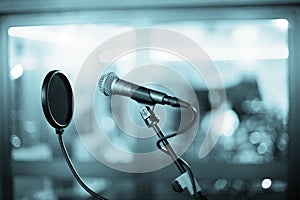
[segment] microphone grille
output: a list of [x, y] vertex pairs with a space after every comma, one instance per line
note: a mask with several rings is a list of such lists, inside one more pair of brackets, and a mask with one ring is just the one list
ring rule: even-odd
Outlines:
[[101, 92], [105, 94], [107, 96], [109, 96], [113, 94], [112, 87], [113, 82], [119, 79], [113, 72], [108, 72], [110, 73], [103, 74], [100, 78], [98, 84], [98, 86]]

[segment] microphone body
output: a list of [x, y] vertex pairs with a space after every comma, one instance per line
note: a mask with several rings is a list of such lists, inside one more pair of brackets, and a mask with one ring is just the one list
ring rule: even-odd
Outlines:
[[131, 83], [118, 78], [113, 72], [111, 72], [101, 76], [100, 80], [98, 85], [101, 92], [103, 92], [106, 96], [115, 95], [120, 95], [129, 97], [134, 100], [135, 100], [140, 103], [148, 104], [152, 105], [156, 104], [169, 105], [175, 107], [183, 107], [187, 108], [191, 106], [190, 104], [186, 102], [175, 97], [170, 96], [164, 93]]

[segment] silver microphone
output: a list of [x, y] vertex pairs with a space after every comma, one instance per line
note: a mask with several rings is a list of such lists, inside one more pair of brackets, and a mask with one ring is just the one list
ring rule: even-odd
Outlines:
[[110, 72], [101, 76], [99, 80], [98, 86], [101, 92], [105, 94], [107, 96], [116, 95], [120, 95], [129, 97], [134, 100], [140, 103], [143, 103], [152, 105], [156, 104], [169, 105], [175, 107], [183, 107], [188, 108], [192, 106], [188, 103], [178, 98], [170, 96], [164, 93], [154, 90], [125, 81], [121, 79], [116, 75], [112, 72]]

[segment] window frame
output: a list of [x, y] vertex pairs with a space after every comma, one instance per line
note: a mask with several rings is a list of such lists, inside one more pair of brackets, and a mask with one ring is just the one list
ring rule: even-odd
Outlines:
[[[300, 156], [299, 146], [300, 142], [299, 128], [300, 120], [297, 115], [300, 113], [300, 82], [297, 76], [298, 69], [300, 65], [300, 58], [297, 51], [300, 47], [300, 7], [286, 6], [263, 6], [258, 5], [252, 6], [236, 6], [232, 5], [226, 6], [198, 6], [191, 8], [170, 8], [166, 7], [154, 8], [136, 7], [138, 8], [126, 8], [122, 9], [114, 7], [106, 10], [81, 10], [55, 9], [45, 13], [37, 12], [39, 13], [30, 12], [22, 14], [22, 7], [19, 12], [7, 13], [0, 17], [1, 33], [0, 38], [1, 50], [0, 61], [1, 65], [0, 70], [0, 90], [3, 94], [0, 100], [0, 108], [1, 112], [0, 119], [0, 146], [4, 149], [0, 151], [0, 157], [4, 159], [0, 164], [0, 199], [13, 199], [13, 176], [17, 174], [27, 174], [19, 171], [22, 169], [29, 169], [31, 163], [11, 162], [11, 151], [10, 138], [12, 122], [10, 121], [11, 117], [11, 113], [9, 109], [11, 106], [11, 81], [9, 77], [8, 52], [8, 28], [14, 26], [54, 25], [79, 23], [98, 23], [102, 22], [106, 23], [110, 22], [115, 23], [129, 21], [133, 19], [150, 19], [157, 22], [162, 22], [172, 20], [216, 20], [220, 19], [224, 20], [259, 19], [269, 19], [284, 18], [289, 21], [289, 56], [288, 60], [289, 92], [289, 124], [288, 122], [289, 137], [288, 168], [279, 165], [278, 168], [286, 171], [288, 178], [288, 197], [292, 199], [296, 197], [300, 198], [300, 180], [296, 180], [300, 175], [300, 162], [297, 161]], [[46, 3], [40, 7], [46, 9]], [[271, 166], [266, 165], [262, 168], [267, 168]]]

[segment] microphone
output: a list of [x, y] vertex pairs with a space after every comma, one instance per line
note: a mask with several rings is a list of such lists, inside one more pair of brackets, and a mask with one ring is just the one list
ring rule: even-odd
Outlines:
[[107, 96], [116, 95], [120, 95], [129, 97], [137, 102], [152, 105], [156, 104], [169, 105], [175, 107], [179, 107], [190, 108], [191, 106], [192, 105], [180, 99], [175, 97], [169, 96], [167, 94], [154, 90], [125, 81], [121, 79], [116, 75], [112, 72], [110, 72], [101, 76], [99, 80], [98, 86], [101, 92], [105, 94]]

